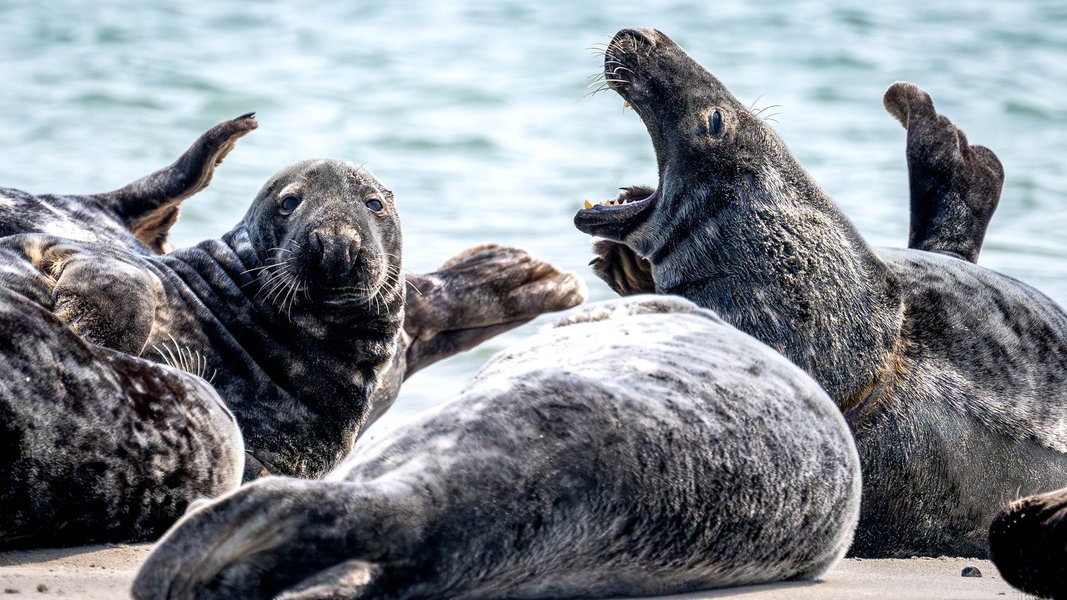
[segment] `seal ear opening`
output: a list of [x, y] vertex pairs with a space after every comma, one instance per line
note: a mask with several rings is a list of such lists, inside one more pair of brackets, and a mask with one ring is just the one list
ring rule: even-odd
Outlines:
[[349, 598], [355, 600], [373, 597], [373, 584], [381, 575], [382, 569], [373, 563], [360, 560], [349, 560], [319, 572], [298, 584], [284, 591], [276, 597], [276, 600], [324, 600], [340, 598]]

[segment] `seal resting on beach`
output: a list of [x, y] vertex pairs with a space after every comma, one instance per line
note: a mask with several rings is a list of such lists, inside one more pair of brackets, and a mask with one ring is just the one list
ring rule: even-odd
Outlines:
[[989, 529], [990, 560], [995, 564], [1005, 581], [1024, 592], [1045, 598], [1067, 599], [1067, 487], [1057, 490], [1016, 500], [1003, 509], [992, 522]]
[[137, 599], [282, 598], [584, 598], [654, 595], [761, 582], [817, 578], [845, 553], [856, 520], [860, 490], [859, 466], [852, 439], [839, 411], [812, 379], [772, 350], [682, 298], [637, 297], [586, 306], [557, 324], [495, 355], [459, 396], [376, 440], [364, 439], [339, 468], [319, 482], [270, 476], [188, 513], [159, 543], [137, 574], [132, 593]]
[[[258, 126], [252, 113], [220, 123], [201, 136], [171, 165], [111, 193], [80, 195], [35, 195], [12, 189], [0, 190], [0, 235], [43, 233], [57, 235], [46, 243], [64, 258], [48, 262], [49, 278], [63, 281], [54, 292], [55, 312], [91, 341], [136, 355], [188, 366], [193, 370], [213, 375], [219, 367], [211, 364], [211, 347], [176, 345], [167, 337], [145, 346], [149, 331], [157, 321], [149, 310], [129, 310], [127, 298], [138, 298], [148, 306], [158, 303], [155, 276], [120, 257], [122, 249], [137, 254], [159, 254], [168, 249], [167, 236], [178, 215], [179, 203], [207, 186], [215, 169], [239, 138]], [[569, 308], [585, 300], [585, 286], [574, 273], [563, 272], [520, 249], [492, 244], [479, 244], [446, 261], [436, 272], [406, 275], [404, 326], [390, 367], [386, 369], [371, 396], [371, 410], [362, 426], [367, 426], [394, 402], [402, 381], [420, 369], [524, 323], [544, 313]], [[249, 461], [249, 477], [269, 472], [255, 460]], [[71, 241], [99, 242], [98, 246], [66, 242]], [[282, 464], [280, 472], [294, 475]]]
[[[605, 51], [605, 83], [620, 94], [644, 121], [656, 152], [660, 181], [657, 190], [624, 192], [621, 201], [582, 209], [574, 219], [579, 230], [601, 238], [595, 270], [609, 281], [635, 281], [613, 264], [648, 265], [647, 275], [657, 293], [681, 295], [718, 312], [724, 320], [773, 347], [813, 376], [829, 393], [852, 427], [865, 475], [863, 505], [852, 553], [857, 556], [905, 557], [915, 555], [985, 556], [986, 525], [1010, 498], [1060, 486], [1067, 464], [1067, 371], [1067, 314], [1049, 298], [1019, 281], [958, 259], [976, 257], [988, 218], [937, 213], [918, 219], [934, 226], [920, 230], [919, 239], [948, 241], [936, 251], [871, 248], [769, 127], [666, 36], [656, 30], [619, 31]], [[887, 100], [900, 111], [915, 108], [912, 92]], [[976, 177], [1000, 175], [984, 161], [971, 162]], [[911, 119], [936, 118], [931, 109], [910, 111]], [[965, 138], [948, 129], [963, 156]], [[989, 199], [988, 185], [972, 194]], [[968, 227], [961, 236], [952, 232], [959, 224]]]
[[6, 247], [0, 250], [0, 269], [5, 283], [0, 290], [0, 438], [0, 548], [71, 545], [98, 542], [155, 539], [179, 517], [189, 503], [202, 497], [214, 497], [237, 488], [241, 480], [244, 458], [242, 439], [233, 417], [207, 381], [183, 371], [87, 343], [49, 310], [52, 285]]

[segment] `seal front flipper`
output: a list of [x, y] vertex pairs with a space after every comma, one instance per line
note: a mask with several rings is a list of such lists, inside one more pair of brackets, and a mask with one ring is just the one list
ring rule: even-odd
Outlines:
[[155, 253], [167, 252], [169, 230], [177, 220], [180, 202], [205, 188], [210, 182], [215, 168], [233, 148], [237, 140], [258, 126], [252, 112], [237, 118], [219, 123], [203, 134], [171, 165], [137, 180], [115, 191], [89, 196], [94, 202], [115, 214], [134, 235]]
[[137, 263], [135, 257], [123, 257], [102, 247], [86, 245], [48, 236], [28, 235], [18, 239], [24, 253], [36, 269], [52, 281], [52, 313], [86, 341], [136, 356], [140, 354], [150, 335], [163, 285], [150, 271]]
[[[592, 245], [595, 256], [589, 263], [597, 277], [607, 283], [610, 288], [621, 296], [651, 293], [656, 293], [655, 282], [652, 275], [652, 267], [648, 259], [639, 255], [626, 244], [602, 238], [594, 238]], [[603, 203], [609, 206], [625, 205], [632, 201], [652, 196], [656, 190], [643, 186], [631, 186], [622, 189], [617, 199]]]
[[1026, 593], [1048, 598], [1067, 598], [1067, 488], [1016, 500], [1002, 510], [990, 525], [989, 536], [990, 559], [998, 569], [1005, 581]]
[[909, 248], [950, 254], [976, 263], [988, 224], [998, 203], [1004, 178], [1003, 167], [993, 152], [982, 146], [970, 146], [964, 133], [947, 118], [937, 113], [929, 95], [915, 84], [898, 82], [889, 87], [883, 98], [884, 106], [907, 130], [907, 159], [909, 170], [911, 217], [909, 240]]
[[404, 330], [411, 341], [408, 346], [405, 378], [426, 366], [453, 354], [469, 349], [492, 337], [521, 325], [544, 313], [565, 310], [585, 301], [587, 290], [577, 274], [560, 270], [521, 249], [493, 244], [482, 244], [465, 250], [442, 265], [435, 272], [423, 275], [408, 274]]

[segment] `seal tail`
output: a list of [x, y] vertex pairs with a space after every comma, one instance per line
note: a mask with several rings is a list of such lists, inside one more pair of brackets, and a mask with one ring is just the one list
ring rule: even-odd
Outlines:
[[976, 263], [990, 221], [999, 201], [1004, 178], [1003, 167], [994, 153], [986, 147], [968, 144], [965, 134], [946, 117], [937, 113], [930, 95], [914, 84], [897, 81], [886, 90], [883, 100], [884, 106], [907, 130], [906, 154], [908, 162], [911, 212], [909, 248], [950, 254]]
[[237, 118], [219, 123], [200, 136], [173, 164], [141, 178], [117, 190], [89, 196], [95, 203], [116, 215], [134, 235], [156, 253], [164, 253], [168, 250], [167, 240], [170, 229], [177, 220], [180, 202], [206, 188], [210, 182], [215, 168], [233, 148], [237, 140], [258, 126], [252, 112]]

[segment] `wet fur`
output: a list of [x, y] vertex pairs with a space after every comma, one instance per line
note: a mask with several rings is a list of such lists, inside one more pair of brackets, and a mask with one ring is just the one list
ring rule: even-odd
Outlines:
[[[936, 211], [925, 222], [935, 223], [921, 239], [947, 242], [934, 248], [954, 256], [916, 250], [873, 250], [771, 130], [666, 36], [654, 30], [623, 30], [606, 51], [605, 75], [646, 122], [659, 161], [661, 184], [649, 202], [579, 211], [574, 221], [581, 231], [621, 244], [650, 261], [656, 292], [679, 294], [718, 312], [724, 320], [774, 347], [817, 379], [839, 406], [852, 426], [865, 473], [863, 509], [852, 552], [856, 556], [985, 555], [985, 527], [999, 508], [1020, 491], [1032, 493], [1058, 485], [1067, 466], [1067, 373], [1061, 360], [1067, 351], [1067, 317], [1053, 301], [1022, 283], [959, 259], [976, 257], [991, 207], [969, 216]], [[970, 193], [963, 184], [943, 203], [958, 206]], [[943, 202], [935, 196], [914, 193], [912, 201]], [[977, 199], [994, 196], [987, 186], [972, 194]], [[938, 121], [932, 129], [958, 135]], [[954, 225], [966, 225], [962, 237], [951, 232]]]
[[162, 540], [139, 571], [132, 593], [138, 599], [281, 598], [582, 598], [656, 595], [748, 583], [818, 577], [845, 553], [859, 502], [859, 470], [853, 444], [839, 411], [813, 381], [774, 352], [682, 299], [636, 298], [591, 306], [493, 358], [459, 397], [379, 440], [363, 440], [344, 464], [320, 482], [267, 477], [187, 516]]
[[1067, 599], [1067, 487], [1057, 490], [1020, 499], [1005, 507], [990, 524], [989, 535], [990, 558], [1006, 582], [1026, 592], [1044, 598]]

